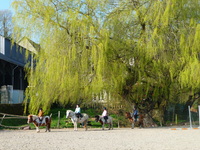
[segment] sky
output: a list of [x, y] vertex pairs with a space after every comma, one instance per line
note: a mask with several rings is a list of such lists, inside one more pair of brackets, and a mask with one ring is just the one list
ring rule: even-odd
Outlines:
[[7, 9], [11, 10], [11, 6], [10, 6], [13, 0], [0, 0], [0, 10], [4, 10]]

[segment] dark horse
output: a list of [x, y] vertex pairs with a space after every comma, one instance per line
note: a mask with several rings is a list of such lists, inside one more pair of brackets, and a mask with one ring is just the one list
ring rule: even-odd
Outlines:
[[135, 124], [139, 124], [138, 125], [140, 128], [144, 126], [143, 125], [144, 115], [143, 114], [139, 114], [139, 116], [137, 120], [137, 122], [134, 117], [132, 117], [130, 112], [126, 112], [126, 115], [125, 113], [127, 120], [128, 118], [129, 122], [131, 122], [132, 127], [130, 128], [134, 129]]

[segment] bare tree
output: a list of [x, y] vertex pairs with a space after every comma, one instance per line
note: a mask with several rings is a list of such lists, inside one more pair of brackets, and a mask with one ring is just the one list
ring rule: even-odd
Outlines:
[[1, 35], [7, 38], [10, 38], [12, 33], [13, 28], [12, 19], [12, 12], [9, 10], [1, 10], [0, 13], [0, 35]]

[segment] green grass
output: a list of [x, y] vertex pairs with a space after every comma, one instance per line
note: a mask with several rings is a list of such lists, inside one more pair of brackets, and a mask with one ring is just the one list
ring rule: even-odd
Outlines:
[[[3, 119], [2, 123], [0, 124], [7, 126], [12, 126], [14, 128], [19, 128], [23, 126], [27, 125], [27, 119]], [[5, 127], [1, 127], [0, 125], [0, 129], [3, 129]]]

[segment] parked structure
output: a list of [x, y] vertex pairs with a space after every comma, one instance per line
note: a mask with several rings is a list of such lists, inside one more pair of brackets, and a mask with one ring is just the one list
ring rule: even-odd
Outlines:
[[28, 84], [25, 75], [24, 66], [28, 63], [32, 64], [33, 62], [32, 57], [36, 50], [32, 48], [31, 51], [27, 49], [32, 45], [34, 48], [33, 44], [34, 42], [27, 43], [27, 38], [23, 38], [19, 43], [21, 44], [12, 43], [12, 41], [2, 36], [0, 36], [0, 89], [1, 87], [0, 96], [0, 103], [7, 103], [11, 104], [16, 103], [20, 103], [23, 101], [24, 97], [24, 92]]

